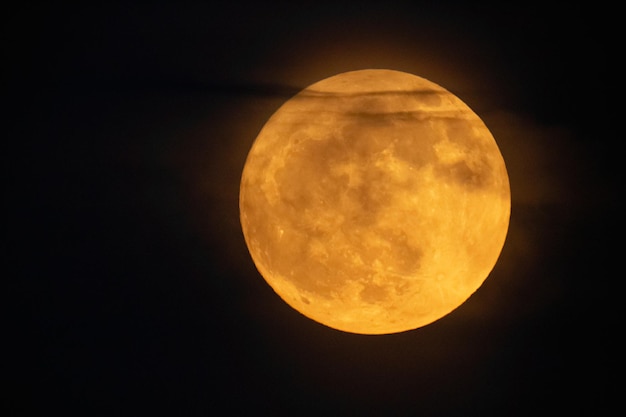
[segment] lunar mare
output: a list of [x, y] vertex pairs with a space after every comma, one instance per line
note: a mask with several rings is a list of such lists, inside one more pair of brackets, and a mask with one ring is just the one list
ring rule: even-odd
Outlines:
[[401, 332], [427, 325], [453, 311], [475, 292], [493, 269], [505, 241], [510, 213], [510, 190], [505, 164], [494, 138], [479, 117], [457, 97], [440, 86], [418, 76], [392, 70], [364, 70], [342, 73], [309, 86], [280, 107], [262, 128], [247, 157], [240, 185], [240, 216], [244, 236], [255, 265], [266, 281], [283, 300], [307, 317], [333, 328], [353, 333], [378, 334]]

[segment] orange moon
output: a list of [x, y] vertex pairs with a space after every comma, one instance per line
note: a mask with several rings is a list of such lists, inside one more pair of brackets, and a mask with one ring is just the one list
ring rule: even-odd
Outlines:
[[264, 125], [247, 156], [240, 185], [240, 219], [245, 240], [255, 265], [266, 281], [285, 302], [307, 317], [335, 329], [360, 334], [387, 334], [415, 329], [438, 320], [465, 302], [482, 284], [495, 265], [505, 241], [510, 217], [510, 190], [506, 166], [493, 136], [479, 117], [457, 97], [440, 86], [421, 77], [398, 71], [374, 69], [342, 73], [311, 85], [283, 104]]

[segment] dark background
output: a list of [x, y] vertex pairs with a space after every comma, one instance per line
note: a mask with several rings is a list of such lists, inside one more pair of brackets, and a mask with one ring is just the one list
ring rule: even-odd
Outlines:
[[[22, 6], [9, 8], [4, 15], [6, 116], [5, 177], [6, 282], [10, 285], [6, 345], [14, 349], [6, 356], [9, 415], [48, 415], [53, 412], [85, 416], [112, 415], [424, 416], [529, 415], [553, 411], [600, 415], [609, 410], [618, 385], [612, 346], [620, 333], [618, 305], [610, 295], [621, 291], [620, 269], [608, 268], [622, 242], [609, 237], [620, 221], [617, 208], [619, 139], [614, 100], [617, 80], [611, 76], [615, 11], [575, 3], [562, 8], [539, 4], [484, 6], [446, 2], [423, 6], [417, 2], [283, 2], [256, 5], [235, 1], [224, 4], [199, 3], [123, 5]], [[266, 119], [287, 99], [309, 84], [340, 72], [365, 68], [390, 68], [425, 76], [459, 96], [482, 117], [496, 138], [508, 166], [512, 192], [512, 214], [509, 235], [498, 264], [483, 286], [458, 310], [427, 327], [395, 335], [369, 336], [342, 333], [308, 320], [282, 302], [258, 274], [248, 254], [238, 222], [238, 185], [247, 152]]]

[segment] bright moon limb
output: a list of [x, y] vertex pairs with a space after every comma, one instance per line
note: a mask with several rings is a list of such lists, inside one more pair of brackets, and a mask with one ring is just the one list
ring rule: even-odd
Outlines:
[[262, 128], [247, 157], [240, 185], [240, 218], [245, 239], [256, 268], [279, 296], [293, 308], [317, 322], [342, 331], [366, 334], [384, 334], [406, 331], [432, 323], [457, 308], [477, 290], [491, 272], [505, 243], [510, 213], [510, 190], [506, 167], [495, 140], [481, 119], [461, 100], [437, 84], [412, 74], [389, 70], [360, 70], [340, 74], [310, 85], [281, 106]]

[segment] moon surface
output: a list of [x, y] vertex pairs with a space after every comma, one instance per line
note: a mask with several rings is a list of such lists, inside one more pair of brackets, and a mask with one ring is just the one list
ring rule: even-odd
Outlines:
[[399, 71], [373, 69], [342, 73], [309, 86], [282, 105], [264, 125], [247, 156], [240, 185], [240, 218], [245, 240], [253, 260], [264, 279], [285, 302], [304, 315], [333, 329], [362, 334], [386, 334], [410, 330], [432, 323], [457, 308], [477, 290], [491, 272], [505, 243], [510, 214], [510, 188], [505, 164], [495, 140], [481, 119], [462, 101], [444, 88], [423, 78]]

